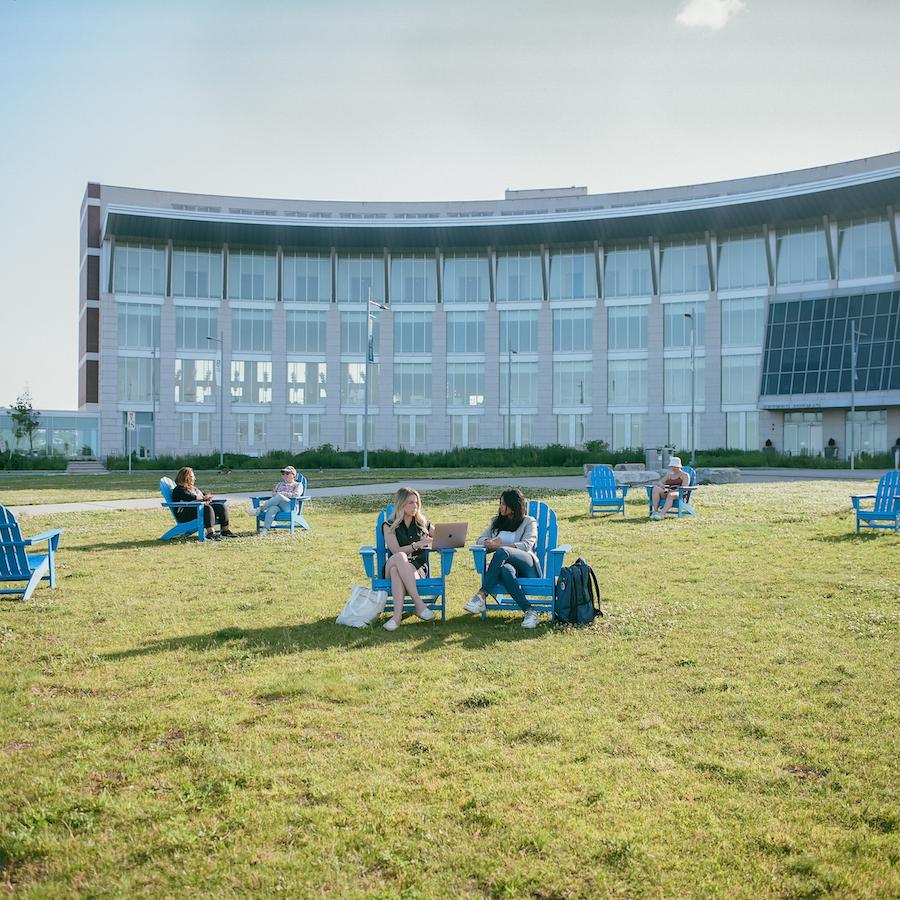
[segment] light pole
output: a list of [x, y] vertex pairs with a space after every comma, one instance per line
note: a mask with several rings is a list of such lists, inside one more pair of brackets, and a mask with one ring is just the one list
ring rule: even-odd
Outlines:
[[219, 396], [220, 438], [220, 467], [224, 469], [224, 335], [221, 330], [219, 338], [208, 336], [206, 340], [214, 342], [219, 344], [220, 367], [219, 388]]
[[691, 395], [690, 432], [691, 452], [691, 463], [692, 467], [696, 466], [695, 429], [695, 342], [694, 319], [692, 312], [683, 314], [690, 322], [690, 361]]
[[508, 347], [507, 351], [508, 357], [508, 368], [507, 387], [508, 399], [507, 432], [507, 449], [512, 447], [511, 437], [512, 433], [511, 428], [511, 386], [512, 382], [511, 373], [512, 355], [517, 355], [517, 351], [512, 348], [511, 344], [508, 339]]
[[857, 360], [859, 344], [859, 339], [862, 335], [857, 330], [857, 320], [851, 320], [851, 382], [850, 389], [851, 395], [850, 436], [850, 446], [849, 450], [851, 471], [855, 470], [855, 385], [857, 377]]
[[152, 455], [155, 460], [156, 455], [157, 439], [156, 425], [157, 395], [156, 383], [157, 381], [157, 359], [158, 350], [155, 346], [152, 351], [153, 355], [152, 359], [151, 378], [151, 397], [153, 405], [152, 410], [153, 439], [152, 448]]
[[368, 430], [369, 408], [369, 388], [370, 382], [369, 377], [370, 373], [369, 368], [370, 363], [374, 363], [374, 355], [373, 332], [375, 314], [369, 309], [369, 305], [373, 306], [380, 310], [386, 310], [387, 306], [373, 300], [370, 288], [367, 302], [366, 313], [367, 335], [364, 380], [364, 418], [363, 441], [363, 459], [362, 470], [366, 471], [369, 469], [368, 462]]

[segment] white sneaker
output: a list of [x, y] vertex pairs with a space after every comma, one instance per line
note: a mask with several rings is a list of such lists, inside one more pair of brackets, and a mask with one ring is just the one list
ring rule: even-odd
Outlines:
[[259, 537], [267, 537], [269, 534], [269, 529], [265, 528], [261, 528], [258, 533]]
[[432, 621], [437, 617], [434, 611], [426, 607], [421, 611], [414, 614], [423, 621]]
[[470, 600], [465, 603], [463, 608], [467, 612], [474, 614], [480, 614], [486, 612], [486, 604], [485, 599], [481, 595], [476, 593]]
[[533, 610], [526, 611], [522, 622], [521, 627], [525, 629], [533, 629], [537, 627], [539, 623], [538, 613]]
[[390, 618], [384, 623], [383, 627], [386, 631], [393, 632], [399, 628], [399, 624], [394, 618]]
[[650, 519], [658, 521], [663, 519], [665, 515], [659, 511], [655, 511], [650, 515]]

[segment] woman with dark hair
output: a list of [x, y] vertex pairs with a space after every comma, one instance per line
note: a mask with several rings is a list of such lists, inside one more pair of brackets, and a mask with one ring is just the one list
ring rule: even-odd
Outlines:
[[478, 537], [476, 544], [487, 548], [493, 555], [483, 579], [483, 587], [463, 606], [466, 611], [475, 614], [484, 613], [486, 606], [486, 596], [499, 592], [508, 594], [524, 612], [522, 628], [533, 629], [538, 625], [538, 614], [532, 609], [517, 578], [538, 578], [542, 576], [540, 563], [534, 551], [537, 541], [537, 521], [526, 514], [527, 504], [521, 490], [511, 489], [502, 493], [499, 502], [498, 513], [484, 532]]

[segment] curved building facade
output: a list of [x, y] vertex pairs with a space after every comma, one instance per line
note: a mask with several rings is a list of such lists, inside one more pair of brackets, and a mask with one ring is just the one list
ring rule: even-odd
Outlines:
[[787, 453], [823, 453], [832, 438], [838, 454], [886, 451], [900, 432], [900, 153], [823, 167], [719, 183], [614, 194], [589, 194], [585, 188], [507, 192], [504, 200], [436, 203], [366, 203], [272, 200], [174, 193], [89, 183], [81, 209], [79, 407], [98, 412], [103, 453], [124, 452], [131, 420], [133, 446], [141, 455], [233, 451], [255, 454], [327, 444], [360, 448], [368, 422], [368, 447], [423, 449], [606, 441], [611, 445], [757, 449], [767, 442]]

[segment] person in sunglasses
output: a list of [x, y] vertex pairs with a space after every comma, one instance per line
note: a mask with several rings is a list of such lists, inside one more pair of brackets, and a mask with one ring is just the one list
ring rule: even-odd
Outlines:
[[267, 535], [274, 520], [279, 511], [289, 511], [291, 500], [295, 498], [299, 499], [303, 493], [303, 484], [298, 480], [296, 469], [289, 465], [281, 470], [282, 480], [274, 487], [272, 497], [260, 504], [259, 511], [264, 511], [265, 517], [259, 533], [261, 537]]

